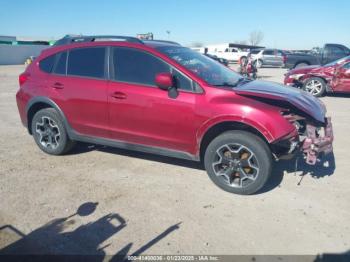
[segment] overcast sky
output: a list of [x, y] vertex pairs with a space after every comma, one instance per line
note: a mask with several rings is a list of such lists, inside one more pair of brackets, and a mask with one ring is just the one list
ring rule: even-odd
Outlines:
[[[59, 38], [69, 33], [129, 35], [134, 36], [138, 33], [153, 32], [157, 39], [170, 39], [186, 45], [196, 42], [210, 44], [248, 40], [251, 31], [258, 30], [264, 32], [263, 46], [286, 49], [307, 49], [327, 43], [339, 43], [350, 46], [350, 0], [300, 0], [286, 1], [268, 0], [264, 1], [254, 0], [143, 0], [112, 0], [108, 1], [100, 0], [77, 0], [73, 1], [65, 0], [34, 0], [30, 1], [10, 0], [2, 0], [0, 10], [0, 35], [29, 36], [51, 38]], [[165, 32], [170, 30], [170, 36]]]

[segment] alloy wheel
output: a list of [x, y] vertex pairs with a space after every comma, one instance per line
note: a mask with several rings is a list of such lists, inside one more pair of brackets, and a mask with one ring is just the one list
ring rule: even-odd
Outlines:
[[216, 152], [215, 158], [212, 166], [216, 176], [220, 177], [223, 183], [233, 187], [241, 188], [245, 188], [256, 180], [259, 174], [259, 167], [257, 159], [254, 153], [248, 148], [240, 144], [234, 143], [236, 144], [226, 144], [220, 147]]
[[322, 83], [319, 81], [315, 79], [312, 79], [312, 80], [308, 82], [305, 86], [305, 91], [311, 94], [312, 95], [316, 96], [316, 95], [320, 94], [320, 93], [322, 90]]
[[39, 141], [42, 146], [46, 148], [50, 148], [55, 149], [59, 146], [60, 138], [60, 131], [58, 126], [56, 122], [51, 118], [47, 116], [43, 116], [44, 117], [41, 117], [40, 121], [36, 122], [35, 129], [36, 132], [39, 136]]

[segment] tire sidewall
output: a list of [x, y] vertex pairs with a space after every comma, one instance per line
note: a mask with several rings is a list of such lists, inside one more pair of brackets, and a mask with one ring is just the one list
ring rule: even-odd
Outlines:
[[[266, 143], [260, 138], [248, 132], [242, 131], [228, 131], [219, 136], [212, 141], [207, 148], [204, 159], [204, 164], [208, 174], [210, 178], [217, 186], [226, 191], [232, 193], [246, 195], [255, 193], [263, 187], [267, 181], [272, 171], [272, 156], [270, 151]], [[216, 175], [212, 166], [216, 154], [216, 150], [222, 146], [230, 143], [238, 143], [247, 147], [254, 153], [259, 166], [259, 172], [258, 176], [255, 181], [246, 187], [242, 188], [238, 188], [232, 187], [226, 184]]]
[[[41, 150], [45, 152], [46, 153], [53, 155], [59, 155], [64, 153], [65, 152], [67, 143], [69, 142], [68, 139], [67, 133], [62, 121], [58, 114], [54, 109], [50, 108], [46, 109], [43, 109], [37, 112], [34, 116], [32, 120], [31, 127], [32, 133], [34, 140]], [[52, 148], [43, 146], [40, 142], [40, 135], [35, 131], [36, 129], [36, 123], [40, 121], [41, 121], [42, 116], [43, 118], [45, 116], [49, 117], [57, 124], [60, 134], [60, 139], [59, 144], [57, 148], [53, 149]]]

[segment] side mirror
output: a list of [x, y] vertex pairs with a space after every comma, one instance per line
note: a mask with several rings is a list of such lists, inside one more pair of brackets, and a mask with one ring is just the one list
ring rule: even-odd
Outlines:
[[163, 90], [169, 90], [174, 85], [173, 80], [173, 75], [172, 77], [171, 73], [158, 73], [155, 78], [155, 82], [158, 87]]
[[171, 98], [175, 99], [179, 95], [178, 91], [176, 87], [176, 83], [171, 73], [158, 73], [155, 78], [155, 82], [156, 84], [160, 89], [168, 91], [168, 96]]

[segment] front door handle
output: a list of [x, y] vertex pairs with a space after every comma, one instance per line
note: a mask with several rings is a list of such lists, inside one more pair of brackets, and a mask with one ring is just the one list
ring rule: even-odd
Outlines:
[[59, 82], [55, 82], [52, 86], [53, 88], [58, 89], [63, 89], [64, 87], [64, 85], [63, 84]]
[[115, 92], [111, 94], [112, 97], [116, 99], [126, 99], [127, 97], [128, 96], [124, 93], [120, 92]]

